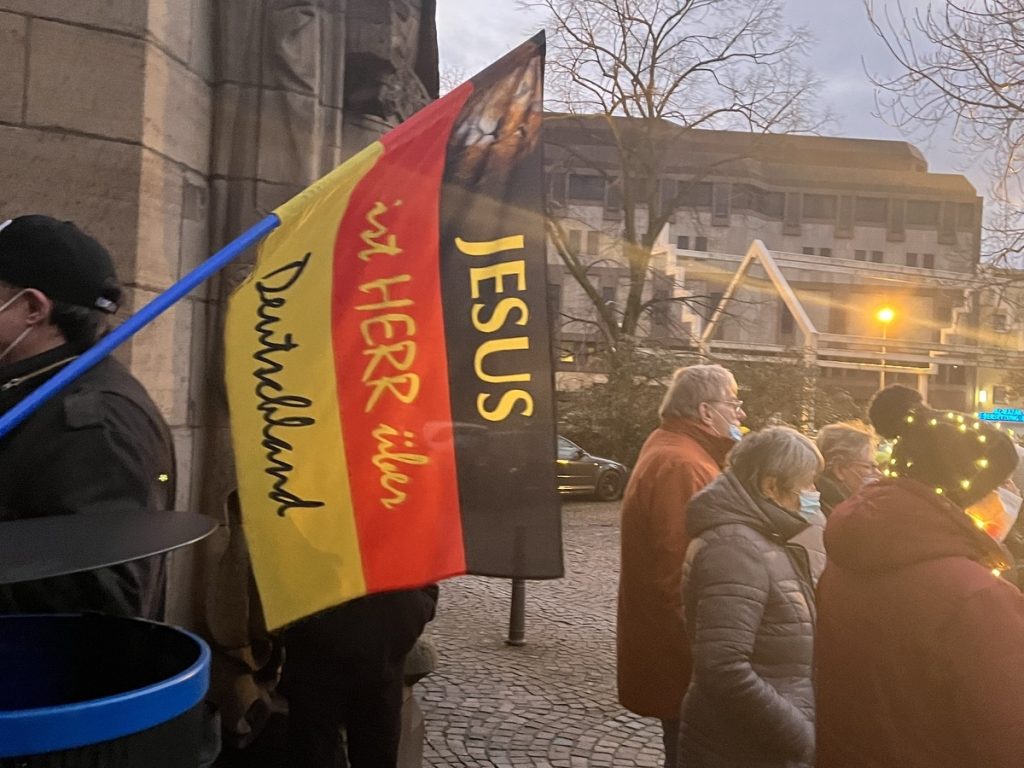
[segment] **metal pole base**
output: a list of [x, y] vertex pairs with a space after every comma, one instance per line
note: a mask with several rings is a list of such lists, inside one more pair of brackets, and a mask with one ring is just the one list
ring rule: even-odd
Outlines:
[[512, 646], [521, 646], [525, 644], [525, 579], [512, 579], [512, 586], [508, 636], [505, 643]]

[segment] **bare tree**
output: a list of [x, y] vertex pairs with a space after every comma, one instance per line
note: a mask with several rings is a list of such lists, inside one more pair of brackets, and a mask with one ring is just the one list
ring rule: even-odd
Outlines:
[[563, 223], [573, 215], [569, 210], [548, 211], [548, 232], [563, 263], [593, 304], [595, 322], [609, 351], [629, 356], [636, 347], [643, 320], [666, 302], [687, 301], [675, 295], [651, 295], [652, 256], [658, 236], [674, 212], [686, 205], [690, 184], [666, 186], [661, 182], [671, 162], [671, 143], [682, 133], [699, 128], [735, 129], [754, 133], [817, 130], [823, 118], [811, 108], [818, 82], [800, 63], [809, 39], [806, 31], [785, 25], [781, 0], [521, 0], [521, 6], [547, 11], [549, 35], [547, 90], [549, 103], [558, 111], [549, 121], [565, 121], [577, 138], [586, 134], [586, 142], [554, 140], [570, 167], [591, 169], [615, 186], [621, 229], [616, 223], [614, 256], [628, 285], [624, 302], [608, 303], [594, 278], [594, 260], [572, 244]]
[[1024, 244], [1024, 186], [1019, 172], [1024, 156], [1024, 4], [1019, 0], [948, 0], [921, 8], [882, 0], [864, 0], [871, 23], [903, 71], [894, 78], [872, 77], [883, 92], [878, 101], [883, 118], [910, 134], [930, 131], [952, 123], [960, 148], [985, 159], [994, 180], [990, 195], [995, 205], [987, 212], [985, 252], [991, 260], [1020, 252]]

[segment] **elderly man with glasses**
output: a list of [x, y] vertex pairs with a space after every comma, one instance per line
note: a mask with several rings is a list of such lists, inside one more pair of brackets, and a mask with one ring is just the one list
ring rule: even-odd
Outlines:
[[816, 486], [821, 494], [821, 507], [826, 517], [841, 502], [858, 491], [862, 486], [879, 480], [882, 476], [875, 457], [878, 446], [878, 439], [872, 429], [858, 420], [833, 424], [823, 427], [817, 435], [816, 444], [825, 461], [825, 470], [818, 478]]
[[696, 365], [677, 370], [659, 409], [661, 421], [643, 445], [624, 495], [621, 523], [621, 566], [618, 601], [617, 640], [617, 666], [619, 701], [627, 710], [662, 720], [666, 768], [677, 766], [678, 729], [681, 704], [690, 680], [691, 656], [684, 628], [681, 582], [683, 565], [688, 544], [684, 511], [689, 500], [719, 474], [729, 451], [741, 435], [739, 424], [745, 416], [733, 374], [719, 365]]

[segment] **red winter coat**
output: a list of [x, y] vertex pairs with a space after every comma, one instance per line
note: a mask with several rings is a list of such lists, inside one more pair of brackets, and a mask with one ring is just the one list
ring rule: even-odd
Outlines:
[[903, 478], [871, 485], [835, 509], [824, 533], [829, 561], [818, 587], [816, 653], [817, 711], [817, 768], [1022, 768], [1024, 761], [1024, 598], [1016, 588], [991, 572], [1008, 560], [1004, 549], [972, 524], [963, 511], [919, 482]]
[[620, 704], [637, 714], [672, 720], [677, 719], [690, 678], [691, 656], [684, 628], [681, 584], [683, 564], [688, 544], [684, 512], [689, 499], [718, 475], [733, 441], [717, 435], [691, 419], [669, 417], [645, 440], [624, 495], [621, 519], [621, 569], [619, 587], [617, 634], [617, 667]]

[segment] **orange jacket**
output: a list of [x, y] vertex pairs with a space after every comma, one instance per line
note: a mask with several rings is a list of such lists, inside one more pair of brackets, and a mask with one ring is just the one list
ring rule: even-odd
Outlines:
[[691, 656], [684, 629], [681, 581], [683, 564], [689, 540], [686, 534], [685, 509], [689, 499], [718, 475], [733, 441], [717, 435], [695, 421], [685, 418], [669, 417], [645, 440], [624, 495], [621, 517], [621, 566], [618, 601], [617, 646], [618, 699], [625, 708], [640, 715], [677, 720], [691, 674]]

